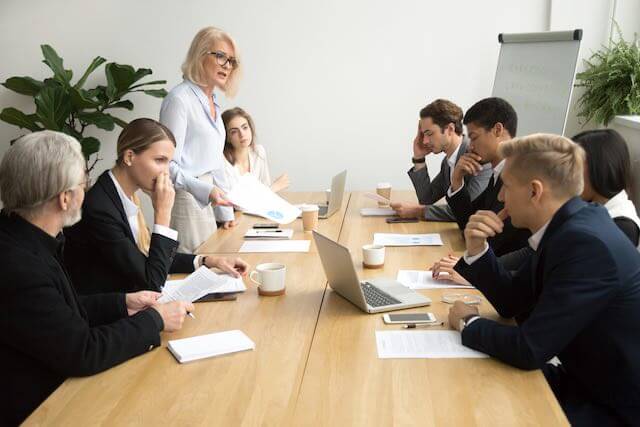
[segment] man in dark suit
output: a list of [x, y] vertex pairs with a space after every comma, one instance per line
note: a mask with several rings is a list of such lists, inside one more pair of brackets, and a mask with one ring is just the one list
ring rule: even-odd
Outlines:
[[157, 304], [159, 293], [147, 291], [130, 294], [104, 294], [87, 297], [78, 297], [70, 281], [62, 260], [64, 241], [61, 228], [79, 221], [86, 183], [85, 163], [79, 143], [71, 137], [57, 132], [41, 131], [22, 137], [6, 153], [0, 165], [0, 193], [4, 208], [0, 213], [0, 294], [0, 376], [4, 393], [0, 403], [0, 425], [16, 425], [21, 422], [68, 377], [93, 375], [146, 352], [160, 345], [160, 332], [180, 329], [187, 310], [193, 310], [193, 304], [180, 302]]
[[[481, 211], [472, 215], [465, 230], [466, 253], [454, 268], [481, 291], [503, 317], [515, 317], [519, 325], [511, 326], [478, 317], [478, 309], [456, 302], [449, 315], [450, 326], [462, 331], [462, 343], [522, 369], [542, 369], [572, 425], [606, 425], [637, 424], [640, 416], [640, 259], [636, 249], [614, 223], [604, 208], [582, 201], [584, 152], [578, 145], [561, 136], [537, 134], [503, 143], [499, 149], [506, 162], [502, 173], [503, 185], [500, 196], [505, 206], [503, 212]], [[488, 238], [503, 233], [505, 215], [510, 215], [513, 225], [528, 228], [533, 234], [528, 241], [534, 253], [516, 273], [509, 272], [498, 262], [493, 250], [487, 243]], [[562, 362], [558, 367], [545, 363], [555, 356]]]
[[[453, 212], [461, 231], [465, 228], [470, 216], [479, 210], [490, 210], [496, 213], [503, 209], [503, 203], [497, 198], [502, 186], [501, 171], [505, 163], [498, 153], [498, 148], [501, 143], [515, 137], [517, 128], [517, 116], [515, 111], [508, 102], [500, 98], [486, 98], [473, 105], [465, 114], [464, 123], [467, 127], [470, 143], [470, 150], [458, 161], [452, 175], [451, 186], [447, 193], [447, 201]], [[507, 219], [504, 232], [489, 239], [489, 243], [496, 255], [500, 256], [517, 250], [526, 246], [530, 231], [522, 229], [516, 229]], [[485, 190], [474, 200], [464, 177], [480, 174], [485, 164], [491, 164], [493, 171]]]
[[[446, 205], [433, 205], [444, 197], [450, 185], [452, 172], [455, 165], [466, 152], [468, 147], [468, 140], [463, 134], [463, 112], [461, 108], [452, 102], [444, 99], [437, 99], [423, 108], [420, 112], [420, 120], [418, 126], [418, 132], [413, 142], [414, 157], [412, 159], [414, 166], [407, 172], [415, 189], [419, 205], [404, 203], [394, 203], [390, 206], [402, 217], [416, 217], [439, 221], [452, 221], [456, 220], [450, 207]], [[469, 175], [464, 178], [471, 200], [475, 199], [485, 188], [491, 175], [490, 167], [485, 167], [478, 175]], [[439, 173], [431, 180], [426, 163], [426, 156], [432, 153], [436, 154], [445, 153], [445, 157], [442, 161]]]

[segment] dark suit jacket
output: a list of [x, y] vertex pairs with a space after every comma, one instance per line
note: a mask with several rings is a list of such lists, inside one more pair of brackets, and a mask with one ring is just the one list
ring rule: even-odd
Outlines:
[[3, 394], [0, 404], [0, 425], [14, 425], [19, 423], [68, 377], [94, 375], [160, 345], [159, 333], [163, 328], [162, 317], [152, 308], [128, 317], [123, 294], [109, 294], [78, 297], [72, 287], [62, 263], [63, 238], [55, 239], [16, 215], [7, 216], [4, 211], [0, 215], [0, 251], [3, 255], [0, 264], [0, 372]]
[[86, 195], [83, 205], [82, 221], [72, 227], [65, 229], [64, 233], [67, 240], [67, 247], [65, 253], [65, 262], [78, 293], [87, 294], [110, 292], [128, 292], [148, 289], [159, 291], [164, 284], [169, 273], [193, 273], [193, 255], [176, 253], [178, 242], [156, 233], [151, 235], [151, 243], [148, 258], [143, 254], [137, 246], [116, 188], [108, 172], [104, 172]]
[[[427, 167], [421, 169], [416, 171], [412, 168], [407, 172], [413, 184], [419, 203], [423, 205], [428, 205], [426, 213], [426, 218], [430, 220], [451, 221], [455, 221], [456, 219], [452, 210], [449, 206], [432, 205], [445, 196], [450, 186], [450, 177], [451, 171], [448, 163], [446, 157], [442, 160], [440, 171], [432, 181]], [[482, 193], [486, 187], [492, 173], [491, 169], [484, 169], [481, 173], [476, 176], [469, 176], [465, 177], [465, 187], [467, 187], [472, 200]], [[467, 151], [469, 140], [464, 136], [459, 149], [455, 161], [456, 164], [461, 157]]]
[[604, 208], [573, 198], [554, 215], [536, 251], [519, 271], [513, 274], [502, 268], [491, 250], [470, 266], [462, 259], [454, 268], [481, 291], [503, 317], [518, 317], [520, 326], [507, 326], [485, 319], [478, 319], [463, 330], [462, 339], [464, 345], [476, 349], [522, 369], [537, 369], [557, 355], [572, 381], [596, 403], [606, 407], [631, 424], [640, 421], [640, 257], [635, 247], [613, 222]]
[[[502, 181], [499, 176], [497, 181], [493, 187], [487, 186], [485, 190], [473, 201], [466, 184], [456, 193], [451, 197], [447, 196], [447, 200], [454, 213], [460, 229], [464, 231], [470, 216], [479, 210], [490, 210], [497, 213], [504, 208], [504, 203], [498, 200], [498, 195], [502, 186]], [[489, 239], [488, 241], [495, 254], [499, 256], [515, 251], [526, 246], [530, 232], [525, 229], [518, 229], [512, 226], [510, 218], [504, 222], [503, 232], [494, 237]]]

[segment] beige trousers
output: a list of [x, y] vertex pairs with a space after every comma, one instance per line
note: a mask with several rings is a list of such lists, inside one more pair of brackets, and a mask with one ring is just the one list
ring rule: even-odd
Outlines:
[[[175, 201], [172, 212], [171, 221], [171, 228], [175, 229], [179, 233], [178, 237], [179, 243], [178, 251], [185, 253], [192, 253], [212, 235], [216, 232], [217, 227], [214, 211], [210, 203], [203, 209], [191, 194], [184, 190], [176, 189]], [[208, 183], [213, 183], [212, 177], [209, 173], [197, 178]]]

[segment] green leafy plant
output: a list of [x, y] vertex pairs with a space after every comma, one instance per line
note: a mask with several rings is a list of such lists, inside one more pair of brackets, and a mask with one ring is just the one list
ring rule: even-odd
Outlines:
[[84, 88], [87, 78], [107, 60], [99, 56], [93, 59], [80, 78], [72, 85], [73, 72], [64, 68], [63, 60], [50, 45], [41, 45], [44, 62], [53, 72], [53, 76], [40, 81], [30, 77], [9, 77], [2, 85], [8, 89], [33, 98], [36, 113], [28, 114], [12, 107], [4, 108], [0, 113], [0, 120], [30, 131], [38, 131], [46, 129], [63, 132], [76, 138], [81, 144], [83, 153], [87, 162], [87, 168], [90, 172], [99, 160], [97, 156], [89, 166], [90, 157], [100, 150], [100, 142], [96, 137], [84, 135], [86, 129], [91, 126], [110, 131], [114, 130], [116, 124], [121, 127], [127, 126], [127, 122], [113, 115], [111, 110], [120, 109], [133, 110], [134, 106], [130, 100], [124, 98], [131, 93], [140, 92], [156, 97], [164, 97], [167, 93], [164, 89], [157, 86], [165, 84], [166, 80], [158, 80], [139, 83], [145, 76], [152, 74], [152, 70], [144, 68], [136, 69], [129, 65], [124, 65], [113, 62], [107, 63], [104, 68], [107, 85], [98, 85], [90, 90]]
[[619, 28], [615, 23], [618, 34], [618, 41], [611, 39], [609, 45], [594, 53], [589, 60], [585, 60], [586, 69], [575, 77], [580, 81], [576, 86], [587, 88], [578, 101], [579, 112], [577, 116], [585, 118], [587, 122], [592, 121], [606, 125], [617, 115], [627, 115], [640, 114], [640, 47], [636, 33], [632, 43], [625, 42]]

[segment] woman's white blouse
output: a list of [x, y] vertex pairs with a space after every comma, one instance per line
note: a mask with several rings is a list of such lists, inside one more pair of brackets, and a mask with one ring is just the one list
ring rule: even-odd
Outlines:
[[[269, 188], [271, 185], [271, 179], [266, 155], [266, 151], [262, 145], [255, 144], [253, 148], [249, 150], [249, 173], [258, 179], [263, 184]], [[225, 157], [225, 172], [227, 184], [230, 190], [237, 182], [242, 174], [236, 166], [231, 164]]]
[[[215, 185], [222, 189], [228, 188], [225, 175], [223, 150], [226, 134], [221, 115], [221, 108], [215, 101], [215, 94], [210, 94], [213, 98], [216, 114], [215, 121], [211, 116], [207, 97], [201, 88], [188, 80], [184, 80], [181, 84], [177, 85], [163, 100], [160, 113], [160, 122], [169, 128], [175, 136], [176, 146], [174, 157], [170, 164], [170, 175], [177, 189], [182, 189], [192, 194], [197, 202], [203, 207], [207, 206], [209, 202], [209, 195]], [[215, 213], [217, 221], [228, 221], [234, 219], [232, 207], [215, 207]], [[208, 173], [212, 175], [214, 184], [209, 184], [198, 179], [198, 177]]]

